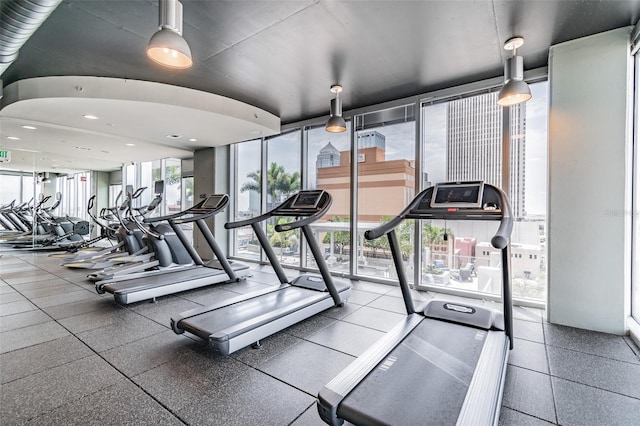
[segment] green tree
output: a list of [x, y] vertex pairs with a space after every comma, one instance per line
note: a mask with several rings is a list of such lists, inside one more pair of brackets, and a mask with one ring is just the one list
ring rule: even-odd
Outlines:
[[[300, 176], [299, 172], [289, 173], [285, 171], [284, 167], [274, 162], [268, 167], [266, 172], [267, 182], [267, 193], [270, 198], [270, 201], [276, 203], [289, 196], [300, 189]], [[262, 176], [260, 170], [256, 170], [247, 174], [248, 181], [244, 182], [240, 189], [241, 192], [252, 191], [261, 192]]]
[[[343, 250], [345, 246], [350, 246], [351, 243], [350, 238], [350, 231], [334, 231], [333, 234], [334, 248], [334, 252], [338, 253], [343, 256]], [[348, 216], [343, 218], [337, 217], [339, 216], [335, 216], [328, 222], [350, 222], [350, 218]], [[326, 233], [323, 238], [322, 243], [325, 244], [330, 244], [331, 240], [331, 236], [330, 233]]]

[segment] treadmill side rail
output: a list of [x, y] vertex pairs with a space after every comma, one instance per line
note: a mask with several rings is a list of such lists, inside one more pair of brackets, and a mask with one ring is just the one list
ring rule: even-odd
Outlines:
[[509, 340], [503, 331], [489, 331], [466, 396], [457, 421], [456, 426], [498, 425], [498, 424], [507, 364], [509, 353]]
[[324, 387], [318, 395], [317, 406], [320, 417], [327, 423], [331, 425], [341, 425], [344, 421], [338, 418], [337, 411], [339, 405], [346, 396], [418, 325], [425, 318], [419, 314], [413, 314], [406, 317], [404, 321], [400, 322], [383, 337], [356, 359]]

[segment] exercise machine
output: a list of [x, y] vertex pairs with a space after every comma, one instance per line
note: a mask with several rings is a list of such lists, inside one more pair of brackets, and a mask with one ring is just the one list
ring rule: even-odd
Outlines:
[[[332, 201], [330, 194], [321, 190], [303, 190], [292, 196], [273, 209], [257, 217], [225, 224], [226, 229], [234, 229], [244, 226], [251, 226], [278, 278], [279, 283], [266, 289], [209, 306], [188, 311], [171, 318], [171, 326], [177, 334], [188, 332], [212, 344], [224, 355], [228, 355], [251, 344], [259, 345], [260, 340], [277, 332], [334, 306], [342, 306], [351, 295], [351, 285], [345, 281], [333, 280], [312, 230], [310, 224], [318, 220], [328, 211]], [[275, 231], [280, 232], [301, 229], [318, 267], [321, 276], [314, 274], [303, 274], [290, 281], [287, 277], [262, 227], [261, 222], [282, 217], [296, 219], [292, 222], [275, 224]]]
[[[480, 182], [451, 182], [436, 185], [423, 191], [397, 216], [387, 223], [366, 232], [364, 237], [370, 240], [387, 235], [408, 316], [331, 381], [318, 394], [317, 407], [321, 418], [330, 425], [341, 425], [345, 421], [358, 425], [414, 425], [421, 424], [454, 425], [497, 425], [499, 416], [509, 350], [513, 348], [510, 264], [510, 238], [512, 223], [510, 204], [504, 192], [494, 186]], [[501, 251], [503, 312], [465, 303], [433, 299], [421, 307], [414, 303], [404, 270], [400, 248], [395, 229], [405, 219], [430, 220], [492, 220], [501, 222], [490, 243]]]
[[[164, 222], [149, 229], [134, 216], [136, 223], [146, 235], [147, 242], [150, 246], [155, 259], [160, 265], [175, 264], [177, 268], [154, 269], [133, 274], [134, 278], [118, 280], [107, 280], [96, 282], [95, 287], [99, 295], [107, 292], [112, 293], [119, 304], [127, 304], [218, 283], [238, 282], [249, 274], [248, 266], [239, 262], [228, 262], [205, 221], [206, 219], [219, 213], [228, 205], [229, 197], [225, 194], [215, 194], [207, 197], [195, 206], [170, 215], [151, 218], [145, 218], [145, 222]], [[189, 241], [180, 225], [196, 222], [196, 224], [216, 258], [208, 262], [203, 261]]]

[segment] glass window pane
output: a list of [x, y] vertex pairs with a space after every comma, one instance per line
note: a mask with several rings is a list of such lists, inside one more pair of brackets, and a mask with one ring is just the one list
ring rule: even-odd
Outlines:
[[635, 106], [635, 124], [634, 147], [634, 165], [633, 163], [634, 175], [633, 182], [634, 200], [632, 220], [633, 233], [632, 248], [633, 263], [632, 264], [632, 315], [634, 319], [640, 323], [640, 123], [640, 52], [635, 55], [635, 72], [636, 78], [635, 85], [636, 89], [634, 102]]
[[[267, 211], [275, 207], [299, 190], [301, 182], [300, 167], [301, 135], [300, 131], [291, 131], [291, 132], [267, 139], [267, 167], [265, 174], [267, 181], [267, 192], [266, 197]], [[266, 225], [267, 236], [281, 263], [296, 266], [300, 266], [300, 230], [288, 231], [277, 233], [274, 229], [276, 223], [269, 219]], [[293, 221], [295, 218], [278, 218], [278, 223]]]
[[[236, 144], [236, 163], [235, 167], [236, 177], [236, 191], [233, 198], [235, 203], [236, 220], [247, 219], [261, 214], [261, 139], [247, 142]], [[234, 230], [234, 255], [242, 258], [260, 260], [261, 256], [261, 250], [257, 239], [251, 227], [242, 227]]]
[[[356, 117], [356, 138], [358, 169], [357, 196], [358, 200], [357, 274], [382, 278], [396, 279], [397, 275], [391, 257], [386, 236], [373, 241], [364, 240], [364, 232], [389, 220], [400, 212], [415, 197], [415, 125], [414, 104], [386, 110], [373, 112]], [[412, 282], [413, 276], [414, 233], [412, 220], [396, 230], [399, 239], [407, 277]]]
[[[547, 118], [547, 82], [531, 84], [532, 101], [511, 108], [511, 128], [510, 196], [515, 220], [512, 236], [512, 264], [514, 296], [544, 301], [546, 289], [545, 243], [546, 222]], [[500, 187], [502, 178], [502, 108], [496, 105], [497, 93], [495, 92], [422, 107], [422, 119], [423, 161], [426, 186], [445, 181], [481, 180]], [[491, 246], [490, 241], [497, 228], [495, 222], [467, 221], [446, 222], [447, 240], [444, 240], [445, 224], [441, 220], [422, 224], [422, 284], [442, 286], [484, 293], [501, 294], [500, 252]]]
[[[319, 245], [325, 254], [325, 259], [330, 270], [345, 273], [350, 273], [350, 220], [351, 198], [350, 194], [351, 178], [350, 158], [351, 154], [350, 144], [351, 122], [347, 122], [347, 131], [342, 133], [328, 133], [322, 125], [306, 129], [307, 143], [307, 177], [306, 181], [308, 189], [323, 189], [332, 195], [332, 206], [324, 217], [319, 221], [311, 225]], [[311, 268], [317, 268], [315, 261], [308, 249], [302, 265]]]
[[[181, 160], [172, 158], [163, 159], [164, 165], [164, 174], [162, 178], [164, 181], [164, 201], [163, 205], [165, 209], [161, 214], [166, 214], [183, 210], [181, 196], [182, 196], [181, 189], [182, 176], [181, 175]], [[151, 186], [150, 191], [153, 195], [153, 186]], [[159, 179], [154, 178], [154, 182]]]

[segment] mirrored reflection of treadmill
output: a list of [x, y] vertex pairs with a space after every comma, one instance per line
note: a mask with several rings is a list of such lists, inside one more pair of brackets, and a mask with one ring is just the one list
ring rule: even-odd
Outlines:
[[[223, 355], [228, 355], [288, 327], [334, 306], [342, 306], [350, 296], [351, 290], [349, 283], [332, 278], [318, 244], [309, 225], [322, 217], [328, 210], [332, 201], [329, 193], [318, 190], [304, 190], [286, 200], [279, 206], [257, 217], [224, 225], [228, 229], [233, 229], [250, 224], [277, 275], [280, 284], [267, 289], [222, 302], [218, 304], [185, 312], [171, 319], [171, 324], [174, 331], [179, 334], [186, 331], [212, 343]], [[277, 224], [274, 229], [278, 232], [301, 229], [319, 269], [321, 276], [306, 274], [300, 275], [290, 282], [278, 260], [260, 223], [268, 219], [285, 216], [298, 218], [293, 222]]]
[[[238, 281], [249, 274], [248, 266], [239, 262], [231, 262], [227, 260], [204, 220], [224, 210], [229, 201], [229, 197], [225, 194], [209, 195], [202, 201], [194, 206], [178, 213], [161, 217], [149, 218], [144, 220], [156, 222], [166, 221], [196, 264], [188, 269], [165, 270], [161, 271], [155, 270], [149, 271], [149, 276], [111, 282], [103, 281], [96, 283], [96, 291], [101, 294], [107, 292], [112, 293], [119, 304], [127, 304], [217, 283]], [[214, 254], [216, 258], [206, 263], [200, 257], [188, 240], [180, 225], [195, 222]], [[155, 236], [162, 242], [163, 234]]]
[[[408, 316], [331, 381], [319, 392], [317, 405], [320, 416], [327, 424], [340, 425], [345, 421], [358, 425], [419, 425], [496, 425], [498, 421], [509, 350], [513, 347], [510, 272], [510, 249], [509, 242], [512, 226], [510, 205], [504, 193], [494, 186], [480, 182], [441, 183], [423, 191], [396, 217], [389, 222], [365, 233], [365, 238], [371, 240], [387, 234]], [[394, 229], [405, 219], [488, 220], [501, 221], [498, 229], [491, 242], [494, 247], [501, 249], [504, 313], [471, 304], [432, 299], [423, 306], [414, 306], [404, 269], [398, 240]]]

